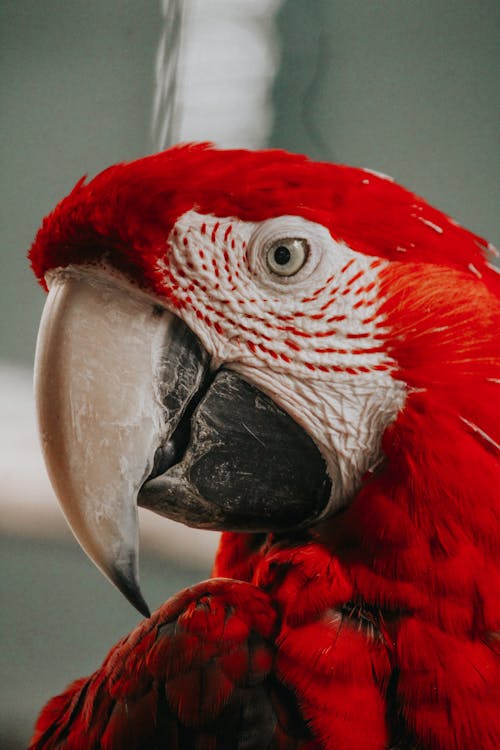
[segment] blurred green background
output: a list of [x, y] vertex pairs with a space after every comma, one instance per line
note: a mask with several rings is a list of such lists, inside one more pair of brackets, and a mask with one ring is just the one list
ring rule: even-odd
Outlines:
[[[319, 157], [364, 166], [388, 173], [494, 243], [500, 239], [498, 178], [498, 49], [500, 5], [497, 1], [393, 0], [287, 0], [278, 11], [274, 41], [281, 58], [272, 91], [274, 124], [267, 143]], [[153, 68], [161, 24], [159, 4], [152, 0], [3, 0], [0, 5], [1, 175], [0, 263], [2, 287], [0, 299], [0, 360], [30, 368], [43, 297], [27, 266], [26, 253], [42, 218], [84, 173], [93, 174], [113, 162], [135, 158], [151, 151], [150, 122], [154, 84]], [[1, 535], [0, 628], [2, 678], [0, 682], [0, 748], [24, 748], [38, 707], [70, 680], [95, 668], [113, 642], [137, 622], [137, 616], [111, 590], [68, 536], [57, 541]], [[179, 588], [208, 574], [208, 569], [150, 555], [142, 564], [142, 577], [149, 602], [156, 605]], [[23, 454], [19, 452], [19, 473], [23, 472]]]

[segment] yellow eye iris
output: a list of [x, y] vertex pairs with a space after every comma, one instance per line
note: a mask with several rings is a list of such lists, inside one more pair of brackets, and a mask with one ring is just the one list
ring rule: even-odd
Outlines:
[[300, 238], [286, 238], [275, 241], [268, 249], [266, 257], [268, 268], [275, 274], [282, 276], [293, 276], [302, 268], [306, 261], [308, 256], [309, 248], [307, 241]]

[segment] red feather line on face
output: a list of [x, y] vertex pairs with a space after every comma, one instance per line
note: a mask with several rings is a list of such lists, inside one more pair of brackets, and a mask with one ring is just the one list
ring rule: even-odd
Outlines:
[[35, 273], [41, 282], [49, 269], [73, 263], [99, 263], [109, 261], [140, 285], [158, 291], [155, 262], [166, 254], [166, 238], [179, 216], [191, 209], [221, 217], [238, 217], [243, 220], [259, 221], [282, 215], [297, 215], [326, 226], [334, 238], [345, 241], [352, 249], [391, 260], [442, 264], [471, 272], [470, 268], [487, 278], [493, 276], [482, 257], [486, 243], [407, 190], [387, 179], [357, 168], [310, 161], [305, 157], [278, 151], [216, 150], [205, 143], [175, 147], [162, 153], [109, 168], [87, 183], [83, 179], [44, 221], [30, 252], [30, 258]]

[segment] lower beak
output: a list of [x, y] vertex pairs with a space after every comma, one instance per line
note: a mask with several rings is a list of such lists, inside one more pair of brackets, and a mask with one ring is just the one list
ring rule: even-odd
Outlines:
[[269, 398], [229, 369], [210, 374], [209, 356], [193, 333], [179, 319], [122, 280], [101, 271], [71, 268], [54, 273], [40, 328], [35, 363], [35, 391], [42, 446], [50, 480], [72, 530], [89, 557], [143, 615], [149, 612], [139, 588], [137, 503], [195, 527], [258, 531], [300, 528], [321, 516], [330, 498], [331, 486], [323, 459], [310, 437]]

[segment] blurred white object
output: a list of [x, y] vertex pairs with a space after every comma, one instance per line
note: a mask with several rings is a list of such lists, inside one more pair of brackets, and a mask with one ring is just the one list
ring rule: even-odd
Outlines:
[[164, 27], [158, 50], [154, 118], [155, 145], [159, 150], [178, 141], [211, 141], [222, 147], [264, 147], [272, 125], [271, 88], [279, 63], [279, 44], [273, 20], [283, 0], [166, 0], [162, 0]]
[[[70, 532], [47, 477], [38, 440], [33, 393], [32, 376], [29, 370], [3, 363], [0, 366], [0, 532], [18, 534], [40, 538], [47, 537], [71, 537]], [[149, 551], [180, 560], [191, 566], [203, 565], [205, 569], [213, 558], [219, 535], [213, 532], [194, 530], [139, 508], [141, 536], [141, 551]]]

